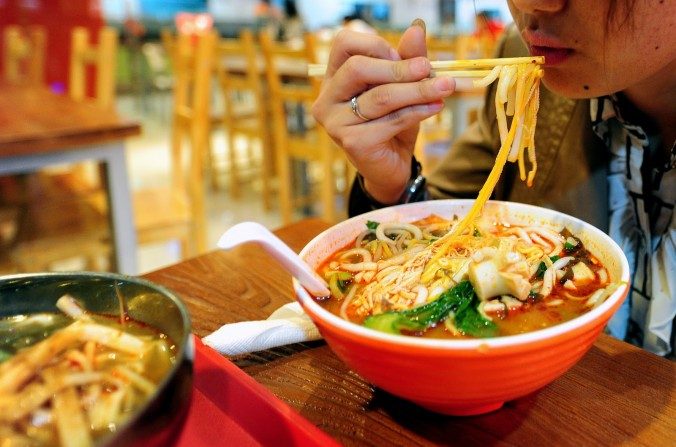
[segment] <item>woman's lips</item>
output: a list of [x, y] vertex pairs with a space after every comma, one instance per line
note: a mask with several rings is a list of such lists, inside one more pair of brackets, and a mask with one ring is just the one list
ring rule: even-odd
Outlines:
[[545, 56], [545, 66], [550, 66], [557, 65], [564, 62], [565, 60], [569, 58], [573, 51], [572, 49], [555, 47], [533, 45], [529, 45], [530, 54], [533, 56]]
[[559, 39], [540, 30], [533, 30], [528, 28], [523, 31], [524, 40], [527, 42], [532, 56], [545, 56], [545, 66], [550, 66], [559, 64], [565, 61], [572, 53], [574, 49], [566, 47], [564, 42]]

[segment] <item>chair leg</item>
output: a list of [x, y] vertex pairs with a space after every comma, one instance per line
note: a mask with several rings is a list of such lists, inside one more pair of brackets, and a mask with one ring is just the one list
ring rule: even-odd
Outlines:
[[342, 162], [344, 166], [344, 188], [342, 192], [344, 197], [345, 203], [348, 203], [351, 186], [352, 182], [356, 175], [356, 171], [352, 165], [348, 160], [343, 158]]
[[180, 248], [181, 252], [181, 259], [186, 259], [192, 256], [193, 256], [194, 253], [191, 245], [190, 238], [188, 234], [185, 235], [179, 239]]
[[263, 205], [265, 211], [270, 211], [272, 208], [272, 196], [273, 192], [272, 183], [272, 179], [276, 177], [274, 141], [268, 127], [266, 126], [260, 139], [261, 161]]
[[292, 179], [291, 164], [284, 151], [279, 151], [277, 161], [278, 159], [278, 189], [280, 212], [283, 224], [291, 224], [293, 212], [292, 189], [293, 184]]
[[193, 160], [190, 167], [193, 171], [189, 178], [194, 179], [188, 186], [192, 210], [193, 226], [192, 239], [195, 243], [195, 247], [196, 253], [202, 253], [206, 251], [207, 245], [207, 232], [204, 182], [203, 171], [204, 173], [203, 165], [207, 147], [208, 131], [194, 122], [191, 129], [191, 136], [192, 154]]
[[231, 131], [228, 131], [228, 137], [230, 165], [230, 194], [232, 198], [239, 198], [241, 194], [240, 187], [240, 181], [237, 160], [236, 142], [235, 133]]
[[213, 144], [210, 134], [207, 138], [206, 163], [209, 171], [210, 183], [212, 191], [217, 191], [219, 188], [219, 182], [217, 162], [213, 150]]
[[334, 198], [335, 180], [333, 169], [333, 158], [330, 153], [326, 153], [322, 160], [322, 169], [323, 175], [320, 186], [322, 191], [320, 191], [322, 206], [323, 207], [322, 214], [323, 218], [329, 222], [333, 223], [336, 219]]
[[173, 182], [181, 189], [185, 183], [181, 160], [182, 155], [182, 140], [185, 130], [185, 124], [178, 119], [174, 118], [173, 129], [171, 136], [170, 146], [171, 154], [171, 173]]
[[270, 211], [272, 206], [271, 193], [272, 195], [271, 186], [271, 180], [273, 176], [272, 164], [270, 158], [271, 154], [268, 153], [267, 143], [265, 138], [261, 138], [258, 140], [261, 154], [260, 167], [260, 173], [262, 193], [263, 207], [265, 211]]

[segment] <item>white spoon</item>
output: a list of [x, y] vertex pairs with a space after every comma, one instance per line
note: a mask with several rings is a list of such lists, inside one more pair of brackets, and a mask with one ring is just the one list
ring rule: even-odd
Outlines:
[[258, 242], [274, 257], [281, 263], [283, 267], [305, 287], [312, 295], [320, 297], [331, 295], [325, 281], [291, 249], [281, 240], [263, 226], [254, 222], [244, 222], [235, 225], [223, 233], [216, 246], [226, 250], [247, 242]]

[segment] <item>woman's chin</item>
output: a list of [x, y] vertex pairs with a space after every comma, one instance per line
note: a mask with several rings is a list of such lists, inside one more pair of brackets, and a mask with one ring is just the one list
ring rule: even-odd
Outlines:
[[591, 83], [587, 84], [582, 80], [578, 79], [574, 76], [567, 75], [563, 73], [557, 73], [556, 69], [549, 68], [545, 68], [545, 75], [542, 80], [546, 88], [556, 94], [571, 99], [586, 99], [601, 96], [606, 94], [599, 89], [594, 87]]

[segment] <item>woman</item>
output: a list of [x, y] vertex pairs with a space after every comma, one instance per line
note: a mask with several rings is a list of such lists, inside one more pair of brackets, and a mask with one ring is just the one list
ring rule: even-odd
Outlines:
[[[611, 333], [662, 355], [670, 355], [674, 342], [673, 320], [676, 314], [676, 230], [673, 211], [676, 200], [676, 42], [670, 22], [676, 15], [676, 1], [614, 0], [591, 2], [580, 0], [511, 0], [509, 4], [516, 26], [507, 31], [499, 47], [499, 57], [543, 55], [546, 61], [536, 139], [539, 167], [534, 187], [528, 188], [515, 177], [514, 165], [508, 165], [493, 196], [497, 199], [532, 203], [572, 214], [608, 231], [628, 255], [634, 279], [631, 297], [608, 325]], [[443, 99], [453, 94], [455, 81], [444, 77], [429, 78], [431, 67], [426, 55], [424, 22], [416, 20], [403, 36], [396, 51], [379, 37], [345, 32], [336, 37], [321, 94], [313, 106], [313, 114], [345, 152], [360, 173], [352, 188], [349, 211], [352, 215], [383, 206], [430, 198], [475, 197], [493, 164], [499, 143], [493, 101], [487, 101], [479, 120], [458, 139], [425, 185], [420, 167], [412, 155], [420, 121], [439, 112]], [[486, 96], [494, 98], [494, 84]]]

